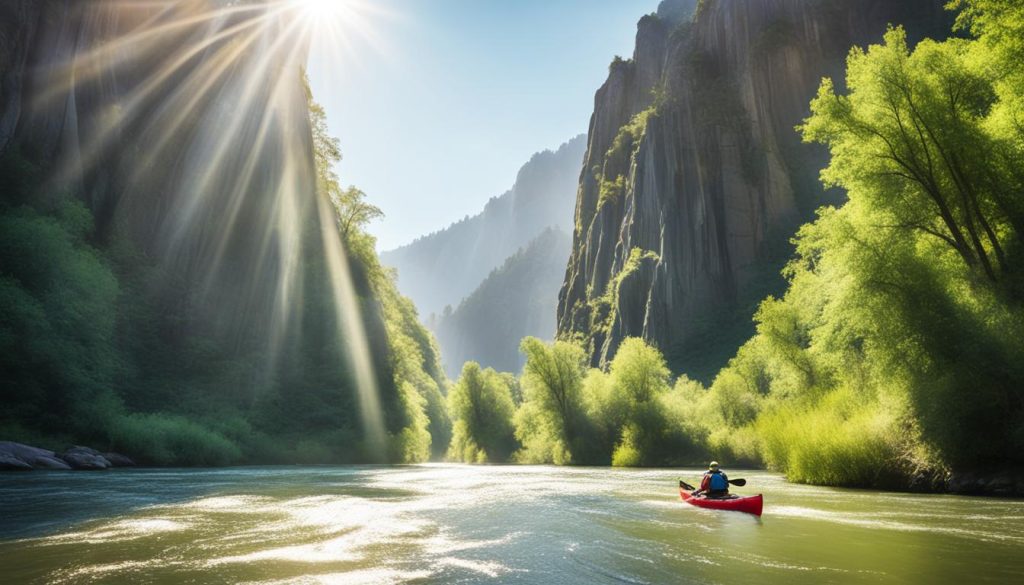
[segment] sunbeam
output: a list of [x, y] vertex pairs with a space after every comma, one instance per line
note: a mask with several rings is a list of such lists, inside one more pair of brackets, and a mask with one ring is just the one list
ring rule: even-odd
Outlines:
[[[340, 362], [344, 362], [355, 387], [368, 458], [383, 459], [387, 440], [375, 369], [336, 218], [325, 193], [320, 193], [312, 158], [307, 98], [298, 80], [312, 52], [325, 53], [318, 58], [330, 62], [338, 60], [353, 37], [372, 35], [368, 5], [358, 0], [271, 0], [242, 2], [213, 0], [169, 2], [113, 0], [92, 5], [99, 30], [112, 31], [99, 46], [35, 72], [33, 84], [39, 88], [36, 109], [72, 102], [112, 77], [121, 78], [118, 100], [79, 125], [89, 130], [81, 136], [81, 146], [62, 160], [51, 181], [56, 184], [85, 184], [115, 174], [100, 163], [115, 159], [128, 183], [116, 201], [93, 202], [109, 209], [114, 224], [132, 226], [134, 239], [165, 273], [174, 274], [196, 292], [195, 302], [236, 308], [233, 315], [221, 315], [203, 326], [219, 328], [243, 345], [258, 336], [266, 346], [265, 378], [277, 378], [276, 364], [305, 318], [301, 291], [310, 277], [318, 278], [330, 297]], [[319, 246], [325, 273], [314, 276], [304, 255], [309, 245]], [[164, 168], [167, 160], [178, 160], [177, 168]]]

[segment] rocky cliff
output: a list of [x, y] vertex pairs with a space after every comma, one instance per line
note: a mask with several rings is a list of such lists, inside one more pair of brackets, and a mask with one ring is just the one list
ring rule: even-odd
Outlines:
[[825, 161], [823, 152], [801, 144], [794, 128], [809, 113], [808, 105], [824, 75], [838, 78], [849, 47], [878, 41], [889, 23], [905, 24], [913, 37], [949, 30], [941, 0], [841, 0], [702, 0], [694, 11], [694, 1], [670, 0], [639, 22], [633, 59], [613, 61], [607, 82], [597, 91], [578, 194], [573, 250], [559, 298], [558, 323], [560, 336], [582, 338], [596, 366], [609, 361], [624, 338], [637, 335], [655, 343], [665, 352], [674, 371], [709, 378], [753, 331], [749, 321], [757, 302], [781, 284], [774, 276], [787, 255], [786, 243], [798, 225], [823, 203], [840, 200], [841, 194], [824, 194], [815, 178]]
[[[90, 430], [106, 443], [150, 430], [135, 413], [174, 413], [167, 426], [201, 434], [207, 432], [190, 421], [203, 418], [216, 433], [207, 434], [230, 455], [222, 460], [291, 459], [305, 449], [313, 460], [420, 458], [422, 451], [384, 455], [381, 435], [397, 437], [424, 416], [399, 379], [418, 376], [416, 385], [430, 404], [440, 404], [438, 389], [444, 382], [426, 331], [418, 356], [434, 364], [402, 362], [390, 340], [416, 322], [386, 322], [386, 280], [375, 258], [343, 247], [319, 172], [330, 144], [314, 144], [309, 92], [302, 75], [307, 40], [296, 8], [270, 1], [188, 0], [166, 3], [9, 0], [0, 4], [0, 163], [0, 215], [43, 228], [64, 219], [67, 196], [84, 202], [89, 211], [73, 223], [86, 233], [86, 254], [99, 260], [88, 267], [110, 283], [117, 302], [114, 316], [100, 310], [86, 328], [112, 332], [95, 342], [112, 364], [91, 380], [95, 390], [87, 394], [77, 381], [51, 380], [61, 364], [24, 366], [17, 391], [33, 408], [8, 409], [14, 430], [37, 427], [47, 432], [66, 423], [59, 417], [106, 409], [106, 413], [68, 428], [78, 436]], [[53, 282], [84, 276], [50, 268], [54, 280], [28, 282], [12, 260], [18, 250], [0, 246], [2, 283], [19, 282], [26, 306], [43, 297], [42, 317], [62, 314], [47, 298], [64, 302]], [[7, 331], [11, 322], [0, 322], [0, 339], [20, 339], [29, 352], [36, 330]], [[174, 453], [165, 460], [196, 462], [191, 453]], [[57, 264], [41, 250], [42, 261]]]
[[[258, 333], [262, 338], [274, 326], [272, 314], [285, 310], [283, 295], [297, 286], [295, 263], [306, 259], [300, 252], [304, 241], [318, 239], [316, 197], [302, 196], [316, 193], [311, 131], [297, 55], [274, 49], [274, 38], [281, 34], [285, 21], [261, 23], [257, 13], [212, 0], [191, 0], [161, 7], [116, 2], [88, 3], [50, 0], [43, 2], [5, 1], [0, 40], [0, 60], [4, 61], [0, 109], [0, 149], [49, 168], [50, 178], [41, 191], [71, 191], [85, 201], [96, 219], [95, 241], [107, 244], [115, 235], [127, 238], [145, 256], [156, 259], [181, 281], [173, 285], [192, 289], [190, 319], [185, 329], [216, 329], [218, 334]], [[284, 212], [297, 219], [286, 227], [279, 217]], [[275, 83], [252, 83], [270, 77]]]

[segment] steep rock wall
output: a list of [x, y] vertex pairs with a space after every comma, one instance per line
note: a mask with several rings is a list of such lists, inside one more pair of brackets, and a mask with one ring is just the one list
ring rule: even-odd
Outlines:
[[[287, 18], [263, 18], [268, 3], [204, 0], [158, 3], [9, 0], [0, 5], [0, 160], [26, 161], [45, 170], [47, 180], [27, 200], [2, 203], [46, 208], [46, 198], [69, 192], [86, 203], [96, 221], [92, 239], [114, 266], [132, 302], [119, 317], [119, 334], [141, 342], [125, 351], [149, 369], [125, 371], [125, 403], [131, 410], [199, 410], [205, 406], [180, 405], [182, 387], [208, 388], [210, 404], [227, 404], [245, 413], [255, 426], [274, 430], [282, 420], [307, 420], [309, 429], [350, 429], [360, 427], [357, 382], [339, 323], [357, 316], [342, 311], [331, 285], [329, 239], [337, 244], [332, 213], [318, 194], [307, 94], [301, 75], [305, 47]], [[409, 423], [394, 378], [387, 328], [366, 267], [349, 256], [355, 309], [364, 326], [386, 429], [395, 434]], [[431, 372], [439, 385], [444, 383], [441, 372]]]
[[[889, 22], [907, 25], [912, 37], [940, 33], [949, 22], [939, 0], [911, 0], [895, 3], [884, 0], [705, 0], [690, 19], [692, 1], [670, 0], [639, 22], [633, 60], [612, 62], [607, 82], [597, 91], [578, 194], [573, 251], [559, 298], [558, 321], [560, 337], [579, 337], [588, 347], [594, 365], [607, 364], [625, 337], [642, 336], [666, 352], [673, 370], [707, 378], [735, 351], [748, 325], [735, 332], [733, 323], [750, 324], [754, 303], [779, 284], [772, 279], [785, 255], [785, 242], [817, 206], [842, 197], [823, 193], [815, 178], [825, 160], [822, 151], [801, 144], [794, 128], [809, 112], [808, 105], [824, 75], [838, 78], [850, 47], [878, 41]], [[719, 354], [708, 359], [709, 346], [719, 346]]]
[[[215, 13], [220, 2], [191, 0], [170, 7], [52, 1], [5, 3], [14, 16], [0, 32], [1, 58], [12, 66], [3, 73], [0, 147], [48, 168], [50, 180], [39, 193], [71, 191], [87, 202], [96, 220], [96, 242], [106, 244], [117, 232], [189, 288], [195, 327], [265, 335], [280, 299], [274, 283], [281, 283], [284, 264], [303, 260], [298, 252], [304, 242], [318, 239], [312, 143], [306, 101], [296, 61], [282, 54], [260, 57], [281, 27], [270, 24], [248, 41], [247, 51], [227, 60], [225, 47], [240, 40], [229, 31], [246, 25], [247, 13], [226, 11], [215, 17], [196, 17]], [[281, 233], [275, 226], [277, 212], [292, 212], [307, 233]], [[287, 79], [284, 83], [252, 84], [252, 78]], [[288, 193], [293, 209], [281, 210], [282, 192]], [[240, 302], [247, 311], [221, 310]], [[240, 123], [268, 118], [265, 123]]]

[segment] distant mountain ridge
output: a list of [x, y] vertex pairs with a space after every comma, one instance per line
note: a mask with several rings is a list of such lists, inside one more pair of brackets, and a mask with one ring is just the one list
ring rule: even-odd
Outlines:
[[[534, 155], [520, 170], [513, 188], [488, 202], [481, 213], [454, 223], [446, 229], [422, 237], [407, 245], [380, 254], [383, 264], [397, 269], [399, 290], [413, 300], [424, 319], [433, 313], [440, 315], [448, 305], [455, 307], [474, 290], [495, 269], [551, 226], [571, 232], [579, 176], [586, 147], [586, 137], [580, 134], [554, 151], [547, 150]], [[557, 285], [551, 294], [557, 295]]]
[[525, 361], [518, 349], [521, 338], [531, 336], [553, 339], [556, 327], [557, 293], [561, 285], [572, 244], [570, 233], [556, 228], [548, 228], [529, 244], [507, 259], [501, 267], [496, 269], [451, 313], [446, 312], [428, 326], [434, 331], [442, 350], [442, 362], [449, 377], [455, 379], [466, 361], [474, 361], [500, 371], [518, 373]]

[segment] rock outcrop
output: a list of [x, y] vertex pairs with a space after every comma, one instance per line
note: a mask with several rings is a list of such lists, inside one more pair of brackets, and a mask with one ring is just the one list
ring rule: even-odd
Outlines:
[[[578, 194], [573, 251], [559, 299], [559, 336], [583, 338], [595, 366], [609, 362], [624, 337], [641, 336], [663, 349], [674, 371], [712, 375], [752, 331], [750, 318], [758, 300], [781, 284], [775, 275], [787, 255], [786, 243], [798, 225], [823, 203], [840, 200], [841, 194], [824, 194], [816, 177], [825, 160], [822, 150], [802, 144], [794, 128], [809, 112], [809, 104], [824, 75], [839, 79], [849, 47], [879, 41], [888, 23], [906, 23], [912, 38], [949, 29], [942, 0], [911, 0], [896, 3], [885, 0], [704, 0], [694, 15], [692, 0], [668, 0], [653, 14], [640, 19], [633, 59], [612, 62], [607, 82], [597, 91]], [[692, 357], [715, 345], [725, 345], [717, 363], [696, 367]], [[730, 321], [743, 323], [739, 333], [728, 331]]]
[[52, 451], [47, 450], [9, 441], [0, 441], [0, 468], [11, 470], [42, 469], [65, 470], [71, 469], [70, 465], [62, 460]]
[[112, 467], [134, 467], [137, 465], [134, 460], [122, 454], [110, 452], [106, 452], [101, 455], [110, 463]]
[[116, 453], [102, 453], [89, 447], [73, 446], [58, 455], [53, 451], [9, 441], [0, 441], [0, 470], [17, 471], [40, 470], [103, 470], [119, 467], [132, 467], [136, 465], [129, 457]]
[[6, 469], [72, 469], [69, 465], [57, 457], [55, 452], [18, 443], [3, 441], [0, 445], [0, 457], [3, 461]]
[[73, 469], [80, 470], [99, 470], [110, 469], [113, 465], [107, 458], [97, 451], [87, 447], [77, 446], [73, 446], [61, 454], [60, 458], [70, 465]]
[[[318, 240], [315, 198], [299, 196], [315, 192], [311, 133], [305, 94], [295, 53], [273, 49], [272, 42], [287, 22], [275, 18], [262, 27], [252, 11], [226, 9], [221, 0], [189, 0], [165, 8], [142, 5], [128, 10], [117, 3], [5, 1], [0, 36], [0, 97], [0, 156], [15, 153], [45, 168], [53, 177], [42, 191], [71, 191], [86, 202], [95, 218], [95, 240], [102, 246], [118, 236], [129, 240], [144, 257], [159, 258], [167, 282], [152, 284], [173, 287], [189, 303], [189, 318], [180, 334], [267, 337], [290, 292], [299, 282], [284, 282], [286, 268], [298, 276], [307, 257], [298, 253], [304, 242]], [[229, 49], [245, 40], [265, 51], [257, 56]], [[282, 223], [281, 214], [297, 217], [292, 226]], [[252, 40], [231, 32], [253, 30]], [[253, 78], [287, 81], [253, 84]]]

